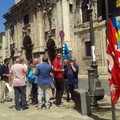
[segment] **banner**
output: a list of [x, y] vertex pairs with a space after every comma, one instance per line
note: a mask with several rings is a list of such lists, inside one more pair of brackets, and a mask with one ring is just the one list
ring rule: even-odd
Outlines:
[[107, 49], [106, 51], [107, 55], [107, 60], [108, 66], [109, 78], [108, 78], [110, 86], [110, 91], [111, 99], [113, 104], [116, 104], [119, 98], [120, 92], [120, 49], [118, 49], [118, 44], [116, 36], [116, 32], [115, 28], [112, 23], [111, 19], [109, 17], [108, 22], [108, 30]]
[[116, 7], [120, 7], [120, 0], [116, 0]]
[[63, 44], [63, 60], [67, 59], [68, 60], [72, 60], [72, 57], [71, 52], [68, 47], [65, 41]]

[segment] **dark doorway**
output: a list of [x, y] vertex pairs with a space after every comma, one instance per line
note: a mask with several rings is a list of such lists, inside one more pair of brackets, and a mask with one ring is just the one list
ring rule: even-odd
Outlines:
[[25, 49], [25, 55], [27, 60], [30, 61], [32, 58], [32, 53], [33, 45], [31, 39], [27, 34], [24, 38], [23, 43], [23, 45]]
[[52, 65], [54, 58], [55, 60], [55, 52], [56, 52], [55, 48], [56, 48], [54, 40], [50, 38], [47, 42], [48, 55], [51, 63]]

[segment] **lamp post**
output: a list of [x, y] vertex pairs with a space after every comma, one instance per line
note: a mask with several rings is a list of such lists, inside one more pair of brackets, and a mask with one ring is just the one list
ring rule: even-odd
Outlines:
[[104, 90], [105, 89], [101, 88], [101, 83], [99, 79], [98, 80], [99, 75], [98, 74], [98, 70], [97, 68], [98, 66], [96, 62], [95, 52], [95, 48], [94, 35], [93, 21], [92, 16], [92, 10], [93, 12], [92, 6], [93, 0], [89, 0], [88, 8], [89, 16], [90, 20], [89, 18], [90, 26], [90, 32], [91, 48], [92, 60], [90, 68], [88, 70], [88, 78], [89, 90], [88, 90], [90, 94], [91, 101], [91, 105], [93, 106], [97, 106], [98, 105], [97, 101], [103, 99], [104, 95]]

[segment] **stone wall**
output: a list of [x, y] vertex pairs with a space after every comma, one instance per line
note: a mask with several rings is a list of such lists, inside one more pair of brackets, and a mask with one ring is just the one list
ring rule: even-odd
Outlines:
[[[65, 34], [64, 42], [65, 40], [69, 47], [72, 52], [72, 55], [76, 57], [78, 65], [80, 66], [80, 74], [87, 74], [87, 69], [90, 67], [91, 63], [91, 57], [87, 57], [85, 53], [85, 43], [86, 41], [90, 41], [89, 22], [90, 21], [83, 23], [82, 20], [82, 12], [80, 7], [79, 5], [79, 10], [76, 6], [76, 0], [54, 0], [54, 4], [48, 9], [44, 9], [39, 3], [38, 5], [39, 0], [24, 0], [19, 2], [12, 7], [9, 12], [4, 15], [6, 21], [5, 25], [6, 29], [6, 43], [8, 47], [9, 50], [10, 48], [10, 44], [15, 43], [15, 53], [14, 57], [16, 57], [21, 54], [21, 55], [25, 56], [25, 49], [23, 45], [23, 42], [26, 35], [30, 37], [31, 41], [32, 51], [32, 57], [36, 58], [40, 61], [41, 61], [41, 57], [45, 54], [47, 54], [46, 48], [46, 44], [49, 38], [53, 39], [55, 43], [57, 49], [61, 49], [61, 39], [59, 35], [59, 31], [63, 30]], [[96, 14], [97, 12], [96, 5], [96, 1], [93, 7], [93, 21], [94, 29], [95, 45], [95, 49], [96, 61], [98, 65], [98, 70], [99, 74], [107, 74], [106, 65], [106, 53], [105, 26], [105, 21], [103, 22], [98, 23]], [[29, 16], [29, 23], [26, 27], [24, 24], [24, 16], [28, 14]], [[11, 24], [14, 26], [14, 30], [12, 34], [9, 32], [11, 32], [10, 28]], [[51, 37], [49, 35], [49, 31], [52, 31], [53, 36]], [[10, 56], [10, 51], [9, 54]]]

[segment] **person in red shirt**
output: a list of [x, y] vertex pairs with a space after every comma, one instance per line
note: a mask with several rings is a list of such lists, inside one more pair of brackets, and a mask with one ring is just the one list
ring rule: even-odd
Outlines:
[[54, 77], [56, 84], [56, 105], [58, 106], [62, 106], [62, 101], [61, 103], [62, 99], [62, 98], [64, 90], [64, 82], [63, 75], [64, 69], [62, 69], [60, 62], [61, 57], [61, 53], [59, 51], [56, 55], [56, 57], [53, 62]]

